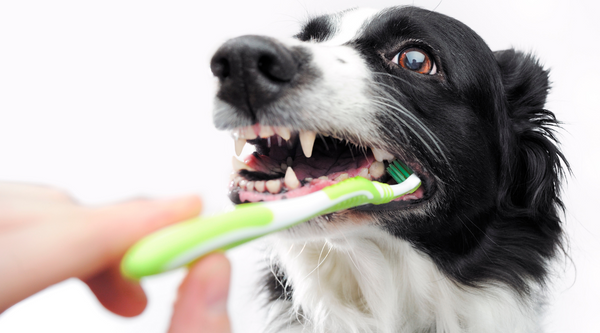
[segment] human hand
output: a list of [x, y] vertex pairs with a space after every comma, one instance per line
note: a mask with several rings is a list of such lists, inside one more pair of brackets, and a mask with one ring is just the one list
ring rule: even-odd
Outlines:
[[[140, 314], [146, 306], [147, 298], [138, 283], [122, 278], [119, 269], [119, 262], [126, 250], [142, 237], [160, 228], [199, 215], [201, 208], [199, 197], [191, 196], [168, 200], [139, 200], [103, 207], [80, 207], [61, 191], [40, 186], [0, 183], [0, 273], [0, 313], [19, 301], [51, 285], [72, 277], [77, 277], [84, 281], [108, 310], [123, 316], [134, 316]], [[200, 261], [193, 267], [181, 285], [172, 320], [171, 333], [188, 331], [212, 333], [229, 332], [226, 306], [230, 269], [229, 263], [223, 255], [214, 254]]]

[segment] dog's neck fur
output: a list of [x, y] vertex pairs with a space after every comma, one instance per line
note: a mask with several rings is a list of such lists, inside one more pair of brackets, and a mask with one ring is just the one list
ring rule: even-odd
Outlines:
[[523, 304], [523, 299], [516, 296], [511, 289], [498, 284], [475, 288], [459, 286], [438, 270], [430, 258], [417, 250], [406, 241], [402, 241], [374, 226], [363, 226], [346, 233], [324, 239], [302, 242], [278, 238], [273, 248], [273, 253], [285, 274], [285, 281], [277, 281], [294, 291], [291, 300], [279, 300], [273, 303], [271, 332], [353, 332], [376, 332], [381, 333], [404, 332], [474, 332], [535, 332], [538, 328], [532, 304]]

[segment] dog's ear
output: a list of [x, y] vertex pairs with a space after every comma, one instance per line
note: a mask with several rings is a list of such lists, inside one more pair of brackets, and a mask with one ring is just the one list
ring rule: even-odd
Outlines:
[[509, 150], [504, 156], [509, 160], [504, 162], [505, 167], [502, 172], [504, 195], [501, 205], [511, 205], [508, 211], [518, 211], [529, 216], [558, 216], [557, 208], [562, 208], [562, 203], [559, 197], [560, 179], [563, 175], [563, 164], [568, 170], [568, 165], [557, 145], [554, 130], [559, 124], [553, 113], [544, 108], [549, 87], [549, 72], [543, 68], [534, 56], [511, 50], [494, 52], [501, 71], [506, 105], [508, 109], [508, 134], [503, 140], [511, 141], [505, 143]]

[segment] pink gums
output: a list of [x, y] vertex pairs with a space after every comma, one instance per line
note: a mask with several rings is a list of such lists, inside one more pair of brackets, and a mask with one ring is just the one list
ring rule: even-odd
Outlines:
[[239, 197], [241, 202], [250, 201], [248, 202], [268, 201], [272, 201], [284, 199], [288, 199], [306, 195], [320, 190], [326, 187], [337, 183], [336, 181], [330, 180], [313, 179], [310, 183], [306, 185], [296, 189], [283, 193], [276, 194], [266, 193], [262, 193], [251, 191], [243, 190], [239, 192]]

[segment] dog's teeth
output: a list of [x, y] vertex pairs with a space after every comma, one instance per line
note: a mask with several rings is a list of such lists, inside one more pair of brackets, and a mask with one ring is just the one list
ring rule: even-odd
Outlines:
[[383, 162], [375, 161], [377, 162], [372, 163], [370, 167], [369, 168], [369, 172], [372, 178], [373, 179], [377, 179], [384, 175], [385, 170], [384, 166], [385, 167]]
[[237, 156], [240, 156], [245, 145], [247, 140], [238, 138], [238, 139], [235, 140], [235, 151]]
[[245, 190], [246, 188], [246, 184], [247, 186], [248, 181], [243, 179], [243, 180], [240, 181], [238, 185], [239, 185], [240, 188]]
[[247, 126], [240, 129], [240, 138], [244, 139], [249, 140], [255, 139], [257, 136], [253, 126]]
[[286, 141], [290, 139], [291, 135], [291, 133], [289, 129], [284, 127], [273, 127], [274, 132], [284, 139]]
[[291, 190], [298, 188], [300, 185], [300, 183], [295, 173], [291, 167], [288, 167], [285, 174], [284, 182], [287, 188]]
[[249, 181], [246, 185], [246, 190], [249, 191], [253, 191], [255, 186], [255, 182], [253, 181]]
[[257, 192], [261, 192], [261, 193], [265, 191], [265, 181], [256, 181], [254, 184], [254, 188]]
[[328, 180], [328, 177], [326, 176], [321, 176], [317, 178], [320, 180]]
[[341, 174], [334, 179], [334, 181], [342, 181], [349, 178], [349, 177], [348, 173], [345, 173]]
[[231, 131], [231, 135], [235, 141], [236, 140], [242, 138], [243, 134], [242, 133], [242, 128], [237, 128]]
[[241, 170], [256, 171], [256, 170], [252, 168], [243, 162], [239, 160], [235, 157], [232, 157], [232, 164], [234, 171], [238, 172], [239, 171]]
[[370, 179], [369, 174], [369, 170], [366, 168], [362, 168], [359, 173], [358, 176], [360, 176], [367, 179]]
[[306, 157], [309, 158], [312, 156], [312, 152], [316, 136], [316, 133], [311, 131], [303, 131], [299, 133], [299, 137], [303, 152]]
[[282, 187], [281, 181], [278, 179], [274, 180], [270, 180], [266, 182], [266, 187], [268, 191], [272, 194], [277, 194], [281, 191]]
[[374, 156], [377, 161], [382, 162], [385, 160], [389, 160], [390, 161], [394, 159], [394, 156], [389, 153], [388, 152], [381, 149], [373, 148], [372, 147], [372, 151]]
[[261, 126], [260, 130], [259, 135], [261, 138], [268, 138], [275, 134], [274, 133], [273, 129], [269, 126]]

